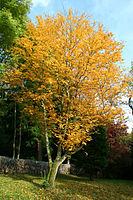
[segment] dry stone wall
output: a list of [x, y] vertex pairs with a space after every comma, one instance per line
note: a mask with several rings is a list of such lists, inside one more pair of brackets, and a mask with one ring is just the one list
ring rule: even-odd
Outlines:
[[[44, 173], [42, 172], [47, 173], [48, 171], [48, 162], [40, 161], [36, 161], [25, 159], [14, 159], [2, 156], [0, 156], [0, 173], [17, 174], [29, 174], [40, 175]], [[58, 174], [70, 174], [70, 164], [62, 164], [59, 168]]]

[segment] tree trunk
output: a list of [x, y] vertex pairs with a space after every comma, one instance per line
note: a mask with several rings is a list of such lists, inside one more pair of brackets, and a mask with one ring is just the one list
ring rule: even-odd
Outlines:
[[20, 157], [20, 152], [21, 144], [22, 130], [22, 126], [21, 128], [22, 124], [22, 120], [20, 120], [19, 134], [19, 139], [18, 150], [17, 159], [21, 158]]
[[47, 179], [48, 182], [50, 187], [54, 187], [54, 184], [58, 170], [59, 167], [67, 157], [67, 155], [65, 155], [61, 157], [61, 148], [62, 147], [58, 146], [58, 150], [56, 159], [54, 161], [51, 166]]
[[91, 172], [89, 175], [90, 177], [90, 181], [94, 181], [94, 176]]
[[67, 164], [71, 164], [70, 163], [71, 156], [67, 158]]
[[37, 141], [37, 145], [38, 155], [38, 160], [41, 161], [42, 161], [42, 143], [40, 139]]
[[52, 158], [51, 154], [49, 141], [48, 132], [46, 118], [46, 110], [44, 101], [42, 101], [42, 104], [44, 112], [43, 111], [44, 117], [44, 125], [45, 135], [46, 147], [48, 158], [49, 168], [49, 172], [47, 178], [47, 180], [49, 180], [52, 168], [53, 162], [52, 163]]
[[48, 180], [49, 185], [50, 187], [54, 187], [54, 185], [56, 177], [58, 170], [59, 167], [61, 163], [60, 162], [55, 160], [52, 165]]
[[15, 159], [15, 149], [16, 135], [16, 103], [15, 101], [14, 114], [14, 131], [13, 144], [13, 159]]

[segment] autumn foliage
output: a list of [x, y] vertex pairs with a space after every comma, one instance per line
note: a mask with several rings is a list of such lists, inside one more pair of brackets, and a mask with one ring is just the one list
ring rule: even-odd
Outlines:
[[131, 134], [128, 134], [127, 130], [128, 128], [125, 124], [121, 124], [120, 122], [116, 123], [112, 123], [107, 129], [107, 142], [109, 146], [110, 155], [109, 156], [109, 165], [107, 169], [105, 170], [107, 174], [106, 176], [108, 177], [111, 176], [115, 178], [131, 178], [131, 161], [131, 145], [132, 141]]
[[[15, 88], [15, 97], [18, 101], [25, 102], [25, 109], [24, 111], [34, 119], [36, 118], [40, 123], [40, 127], [48, 137], [46, 137], [47, 151], [49, 146], [48, 139], [49, 136], [55, 138], [58, 145], [58, 157], [61, 162], [69, 155], [75, 152], [83, 145], [92, 139], [90, 138], [89, 131], [100, 124], [104, 124], [114, 119], [121, 118], [122, 114], [122, 109], [118, 106], [118, 102], [120, 103], [122, 96], [126, 94], [127, 83], [122, 68], [117, 63], [121, 64], [122, 60], [121, 53], [124, 45], [120, 42], [116, 41], [112, 33], [106, 31], [103, 25], [95, 23], [91, 23], [89, 16], [82, 14], [81, 16], [73, 15], [71, 8], [66, 16], [59, 13], [55, 16], [47, 16], [43, 17], [38, 15], [36, 25], [30, 21], [27, 25], [27, 34], [17, 41], [17, 45], [11, 49], [15, 57], [14, 58], [6, 74], [5, 82], [9, 84], [11, 88]], [[50, 151], [48, 151], [48, 155], [50, 156]]]
[[129, 146], [130, 146], [129, 142], [126, 144], [124, 144], [123, 140], [125, 136], [127, 136], [128, 135], [127, 130], [127, 126], [125, 125], [120, 124], [122, 123], [115, 123], [117, 124], [113, 123], [115, 124], [111, 124], [109, 128], [107, 130], [107, 136], [108, 140], [107, 140], [110, 150], [110, 162], [114, 163], [115, 162], [121, 157], [122, 153], [128, 152], [130, 151]]

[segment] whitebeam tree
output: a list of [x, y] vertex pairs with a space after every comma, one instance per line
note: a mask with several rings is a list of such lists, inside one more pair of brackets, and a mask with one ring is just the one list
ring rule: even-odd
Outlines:
[[[5, 82], [14, 88], [19, 88], [16, 93], [16, 100], [26, 103], [25, 112], [40, 122], [40, 128], [44, 133], [46, 141], [46, 146], [49, 164], [49, 173], [47, 179], [50, 186], [54, 186], [54, 184], [58, 168], [64, 160], [82, 148], [87, 142], [91, 140], [90, 131], [95, 127], [121, 117], [123, 112], [118, 106], [117, 102], [121, 102], [121, 97], [126, 94], [127, 81], [127, 77], [125, 77], [122, 69], [117, 63], [122, 61], [121, 53], [123, 48], [123, 44], [115, 40], [112, 33], [110, 33], [104, 29], [103, 25], [99, 25], [95, 23], [90, 23], [90, 17], [85, 14], [78, 16], [73, 15], [71, 8], [66, 16], [59, 13], [55, 16], [45, 16], [45, 19], [41, 16], [37, 17], [37, 21], [35, 25], [30, 21], [27, 25], [27, 32], [17, 43], [12, 49], [14, 55], [14, 63], [6, 73]], [[52, 159], [49, 140], [49, 136], [54, 138], [57, 146], [57, 155], [54, 161]]]

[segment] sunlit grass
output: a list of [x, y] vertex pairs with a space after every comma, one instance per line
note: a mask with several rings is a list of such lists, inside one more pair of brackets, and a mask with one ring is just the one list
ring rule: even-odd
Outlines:
[[133, 181], [115, 180], [100, 180], [100, 179], [93, 181], [89, 181], [89, 179], [87, 178], [83, 178], [71, 175], [67, 176], [64, 175], [57, 178], [56, 183], [56, 185], [54, 189], [49, 188], [45, 189], [42, 187], [43, 181], [44, 180], [40, 177], [33, 176], [29, 175], [2, 175], [1, 173], [0, 178], [0, 200], [5, 200], [3, 199], [10, 200], [46, 200], [82, 200], [105, 200], [103, 199], [112, 200], [133, 200]]

